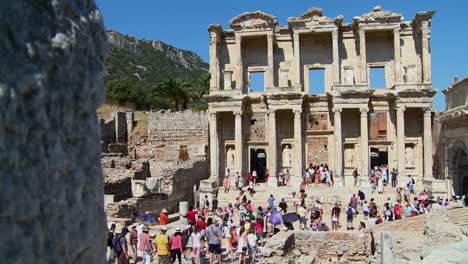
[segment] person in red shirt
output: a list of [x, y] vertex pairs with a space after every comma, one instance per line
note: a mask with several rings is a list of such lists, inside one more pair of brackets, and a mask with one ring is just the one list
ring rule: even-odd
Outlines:
[[195, 225], [196, 223], [196, 218], [197, 212], [194, 207], [190, 207], [189, 211], [184, 215], [179, 213], [181, 215], [179, 216], [185, 217], [187, 218], [190, 225]]
[[159, 225], [167, 225], [168, 219], [168, 213], [167, 215], [168, 211], [165, 209], [164, 208], [160, 214], [159, 221]]
[[199, 230], [205, 230], [207, 225], [203, 217], [199, 217], [197, 221], [196, 222], [196, 223], [199, 228]]

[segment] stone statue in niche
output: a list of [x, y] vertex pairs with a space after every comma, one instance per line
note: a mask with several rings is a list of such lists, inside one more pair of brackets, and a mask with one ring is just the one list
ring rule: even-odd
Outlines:
[[289, 145], [286, 145], [284, 149], [283, 150], [282, 157], [283, 167], [291, 167], [291, 163], [292, 157], [291, 148], [290, 150]]
[[354, 74], [353, 69], [351, 66], [345, 66], [344, 69], [345, 73], [344, 78], [345, 76], [345, 84], [347, 85], [351, 85], [355, 84]]
[[224, 81], [224, 90], [231, 90], [232, 88], [232, 77], [233, 71], [229, 69], [227, 69], [223, 71], [224, 77], [223, 75]]
[[414, 161], [414, 149], [411, 147], [409, 146], [405, 148], [405, 166], [408, 167], [413, 167], [415, 166]]
[[280, 71], [280, 86], [283, 87], [288, 87], [289, 85], [288, 86], [288, 81], [289, 69], [285, 68], [281, 68]]
[[233, 169], [235, 165], [235, 152], [231, 146], [229, 149], [228, 147], [227, 154], [227, 160], [226, 158], [227, 164], [227, 168]]
[[353, 149], [349, 149], [351, 148], [347, 149], [346, 150], [346, 154], [345, 152], [346, 156], [346, 167], [353, 167], [354, 161]]
[[404, 67], [405, 75], [404, 74], [404, 79], [405, 83], [415, 83], [417, 82], [417, 78], [416, 65], [412, 64], [414, 65], [409, 65]]

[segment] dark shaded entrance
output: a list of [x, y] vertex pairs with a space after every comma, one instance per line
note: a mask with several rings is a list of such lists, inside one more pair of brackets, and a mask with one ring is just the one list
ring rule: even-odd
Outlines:
[[382, 149], [370, 147], [370, 157], [371, 163], [370, 161], [371, 167], [369, 170], [374, 168], [375, 166], [388, 165], [388, 153], [387, 149]]
[[250, 172], [251, 172], [255, 169], [257, 172], [257, 182], [263, 182], [265, 181], [265, 177], [267, 161], [267, 156], [265, 150], [266, 149], [250, 149]]

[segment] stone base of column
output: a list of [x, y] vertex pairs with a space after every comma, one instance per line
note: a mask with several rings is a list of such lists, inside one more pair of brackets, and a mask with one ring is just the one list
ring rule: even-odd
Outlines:
[[219, 188], [218, 182], [217, 179], [211, 178], [208, 179], [200, 181], [199, 194], [200, 192], [200, 202], [199, 204], [201, 208], [204, 204], [206, 195], [210, 202], [212, 200], [214, 196], [217, 196]]
[[446, 197], [448, 193], [446, 182], [445, 180], [441, 180], [432, 179], [428, 180], [423, 180], [422, 187], [427, 190], [429, 194], [435, 197], [437, 196]]
[[275, 188], [278, 187], [278, 177], [276, 176], [270, 175], [268, 179], [267, 186], [267, 187], [271, 188]]
[[303, 180], [302, 176], [291, 176], [291, 183], [290, 181], [291, 186], [296, 187], [300, 187], [300, 186], [303, 181]]

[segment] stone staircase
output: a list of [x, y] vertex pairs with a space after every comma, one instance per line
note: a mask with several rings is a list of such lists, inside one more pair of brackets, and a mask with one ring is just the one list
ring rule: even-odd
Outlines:
[[[340, 230], [346, 230], [346, 215], [345, 211], [352, 195], [358, 193], [359, 187], [329, 187], [322, 185], [316, 187], [312, 185], [306, 188], [306, 204], [308, 208], [314, 206], [317, 199], [322, 203], [324, 210], [323, 222], [330, 227], [331, 225], [331, 210], [335, 203], [340, 203], [342, 211], [340, 218], [341, 226]], [[248, 200], [251, 200], [256, 211], [257, 206], [268, 207], [268, 199], [271, 193], [275, 198], [276, 207], [283, 197], [288, 205], [288, 212], [294, 212], [293, 203], [292, 192], [296, 192], [299, 197], [299, 187], [267, 187], [266, 184], [259, 184], [255, 189], [255, 194], [251, 197], [246, 190], [245, 194]], [[373, 197], [376, 204], [381, 208], [389, 196], [393, 202], [395, 199], [395, 192], [393, 188], [388, 187], [385, 194], [370, 193], [370, 191], [363, 190], [368, 202]], [[235, 204], [239, 191], [232, 190], [228, 193], [224, 193], [224, 190], [221, 188], [218, 193], [219, 206], [226, 206], [230, 203]], [[357, 227], [358, 222], [363, 219], [362, 210], [358, 207], [359, 214], [354, 222], [354, 226]], [[300, 200], [297, 200], [299, 205]]]
[[462, 208], [456, 208], [449, 210], [449, 215], [453, 223], [461, 227], [468, 228], [468, 208], [466, 207]]

